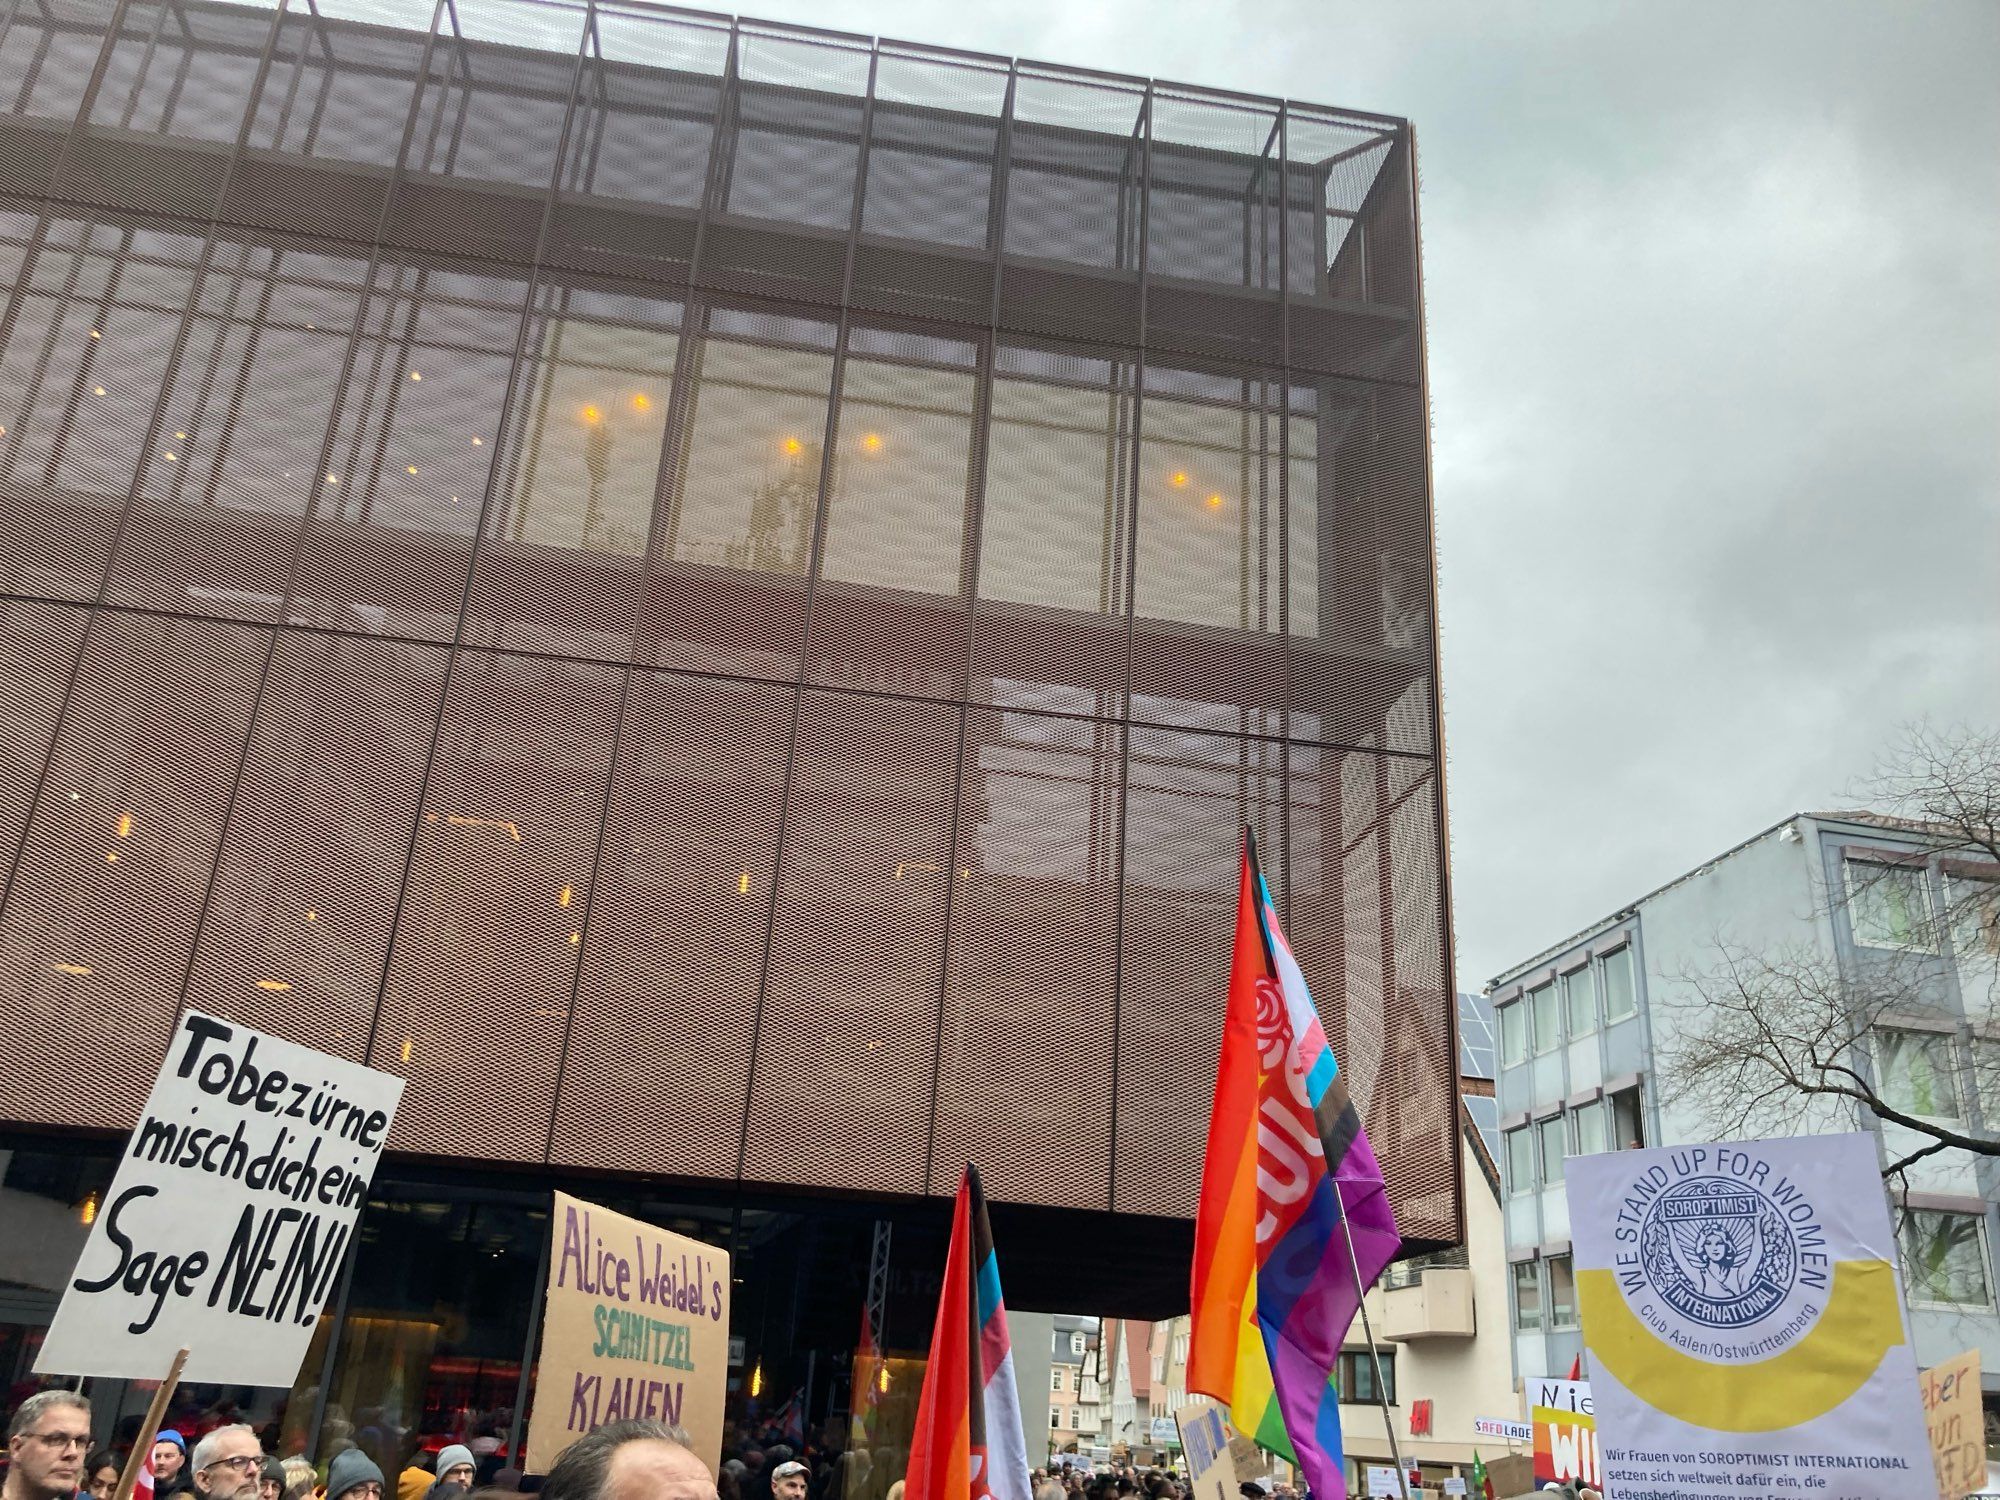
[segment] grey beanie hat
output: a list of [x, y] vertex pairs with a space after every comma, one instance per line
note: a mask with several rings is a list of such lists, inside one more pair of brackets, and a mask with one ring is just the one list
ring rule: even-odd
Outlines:
[[434, 1473], [441, 1479], [452, 1467], [463, 1465], [476, 1468], [477, 1464], [468, 1446], [453, 1443], [441, 1449], [437, 1456]]
[[349, 1448], [335, 1455], [329, 1465], [325, 1500], [338, 1500], [356, 1485], [371, 1481], [386, 1488], [386, 1481], [380, 1468], [360, 1448]]

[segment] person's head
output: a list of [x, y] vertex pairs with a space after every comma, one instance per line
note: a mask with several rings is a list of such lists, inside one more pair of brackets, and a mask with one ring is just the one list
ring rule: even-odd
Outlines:
[[274, 1456], [266, 1455], [260, 1469], [258, 1491], [259, 1500], [282, 1500], [285, 1486], [285, 1477], [282, 1462]]
[[283, 1460], [281, 1466], [284, 1477], [283, 1500], [306, 1500], [317, 1485], [317, 1475], [311, 1462], [302, 1456], [293, 1456]]
[[91, 1442], [91, 1415], [88, 1401], [70, 1390], [47, 1390], [28, 1397], [19, 1407], [9, 1427], [10, 1476], [17, 1473], [30, 1496], [48, 1497], [75, 1492], [83, 1477], [86, 1456]]
[[156, 1486], [162, 1481], [171, 1481], [179, 1476], [188, 1456], [186, 1440], [178, 1430], [166, 1429], [157, 1434], [153, 1444], [151, 1457]]
[[257, 1500], [264, 1459], [260, 1441], [254, 1431], [246, 1425], [234, 1424], [213, 1429], [201, 1438], [188, 1460], [196, 1493], [205, 1500]]
[[382, 1500], [385, 1488], [385, 1479], [380, 1466], [359, 1446], [345, 1449], [335, 1454], [329, 1463], [325, 1491], [325, 1500]]
[[[704, 1464], [675, 1437], [669, 1425], [653, 1420], [629, 1420], [602, 1426], [572, 1443], [551, 1467], [539, 1492], [548, 1500], [717, 1500], [717, 1489]], [[326, 1500], [340, 1500], [330, 1492]]]
[[115, 1489], [121, 1470], [120, 1460], [110, 1450], [97, 1450], [86, 1457], [81, 1488], [95, 1500], [109, 1500]]
[[437, 1479], [441, 1482], [465, 1486], [469, 1490], [473, 1482], [476, 1464], [468, 1446], [453, 1444], [445, 1447], [438, 1452], [435, 1469]]
[[771, 1480], [772, 1492], [776, 1500], [804, 1500], [807, 1493], [809, 1475], [805, 1465], [795, 1460], [787, 1459], [777, 1464], [773, 1470]]

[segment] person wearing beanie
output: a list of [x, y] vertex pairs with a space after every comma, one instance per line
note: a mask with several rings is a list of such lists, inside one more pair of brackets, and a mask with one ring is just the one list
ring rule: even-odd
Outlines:
[[266, 1454], [261, 1465], [258, 1492], [259, 1500], [282, 1500], [285, 1487], [285, 1475], [281, 1460], [274, 1456]]
[[436, 1477], [429, 1465], [428, 1455], [415, 1451], [408, 1458], [398, 1477], [397, 1484], [397, 1500], [423, 1500], [434, 1482]]
[[188, 1445], [184, 1436], [175, 1428], [158, 1431], [152, 1447], [151, 1462], [154, 1475], [154, 1500], [166, 1500], [173, 1495], [190, 1493], [194, 1487], [186, 1465]]
[[385, 1480], [381, 1468], [360, 1448], [349, 1448], [335, 1455], [329, 1464], [325, 1500], [382, 1500], [385, 1488]]
[[437, 1481], [426, 1492], [425, 1500], [454, 1500], [469, 1493], [475, 1470], [475, 1462], [469, 1448], [463, 1445], [453, 1444], [441, 1449], [436, 1458]]

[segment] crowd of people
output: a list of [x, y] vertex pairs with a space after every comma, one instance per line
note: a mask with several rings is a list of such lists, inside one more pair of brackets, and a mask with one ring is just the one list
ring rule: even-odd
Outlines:
[[[149, 1437], [153, 1500], [517, 1500], [522, 1493], [538, 1493], [545, 1500], [902, 1500], [907, 1451], [829, 1439], [792, 1445], [773, 1432], [749, 1441], [729, 1432], [723, 1462], [714, 1478], [687, 1447], [685, 1433], [657, 1422], [624, 1422], [600, 1429], [571, 1445], [544, 1476], [525, 1475], [510, 1463], [500, 1438], [489, 1434], [429, 1451], [418, 1436], [407, 1440], [393, 1462], [350, 1436], [336, 1438], [323, 1469], [301, 1456], [277, 1457], [265, 1449], [278, 1436], [239, 1421], [221, 1421], [190, 1440], [179, 1428], [162, 1429]], [[4, 1500], [113, 1500], [128, 1453], [94, 1446], [91, 1402], [81, 1394], [57, 1387], [23, 1399], [9, 1424]], [[1128, 1466], [1093, 1472], [1079, 1467], [1036, 1469], [1031, 1477], [1033, 1500], [1190, 1500], [1186, 1483], [1169, 1471]], [[130, 1428], [130, 1444], [146, 1436]], [[1268, 1500], [1294, 1500], [1286, 1491]]]

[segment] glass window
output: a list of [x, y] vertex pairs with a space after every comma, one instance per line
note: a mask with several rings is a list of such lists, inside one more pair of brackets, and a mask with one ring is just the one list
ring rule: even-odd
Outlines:
[[1572, 1260], [1568, 1255], [1546, 1257], [1549, 1286], [1549, 1327], [1559, 1329], [1576, 1327], [1578, 1323]]
[[[1377, 1350], [1373, 1356], [1366, 1350], [1341, 1352], [1339, 1369], [1339, 1388], [1343, 1403], [1373, 1404], [1386, 1400], [1387, 1404], [1396, 1405], [1395, 1350], [1383, 1348]], [[1377, 1382], [1378, 1361], [1380, 1378], [1379, 1394]]]
[[1498, 1007], [1501, 1036], [1503, 1066], [1513, 1066], [1525, 1061], [1528, 1053], [1526, 1006], [1519, 1000]]
[[1062, 1410], [1058, 1407], [1050, 1407], [1050, 1426], [1053, 1431], [1061, 1429]]
[[1976, 1038], [1971, 1043], [1971, 1052], [1974, 1086], [1986, 1128], [1991, 1131], [2000, 1131], [2000, 1040]]
[[1559, 1114], [1539, 1123], [1537, 1130], [1540, 1144], [1542, 1180], [1545, 1185], [1559, 1185], [1564, 1179], [1563, 1161], [1568, 1152], [1568, 1140], [1565, 1117]]
[[1072, 1352], [1079, 1355], [1084, 1353], [1086, 1349], [1086, 1335], [1080, 1331], [1071, 1334], [1071, 1348]]
[[1505, 1132], [1506, 1151], [1505, 1156], [1507, 1186], [1510, 1193], [1518, 1194], [1531, 1190], [1536, 1183], [1533, 1165], [1533, 1140], [1529, 1127], [1522, 1127]]
[[1912, 1301], [1984, 1308], [1991, 1305], [1991, 1288], [1982, 1218], [1976, 1215], [1911, 1209], [1905, 1211], [1900, 1238]]
[[1592, 968], [1587, 965], [1563, 977], [1563, 987], [1569, 1034], [1573, 1037], [1586, 1035], [1595, 1030], [1597, 1023], [1595, 983]]
[[1052, 1368], [1051, 1383], [1051, 1392], [1061, 1392], [1064, 1388], [1064, 1374], [1063, 1367], [1059, 1364]]
[[1516, 1262], [1513, 1267], [1513, 1292], [1515, 1327], [1520, 1332], [1540, 1331], [1543, 1327], [1541, 1285], [1537, 1261]]
[[823, 552], [823, 577], [860, 585], [953, 596], [959, 591], [975, 385], [973, 375], [947, 366], [972, 363], [972, 347], [944, 339], [907, 340], [911, 363], [849, 358], [844, 368]]
[[1638, 1149], [1646, 1145], [1640, 1088], [1636, 1086], [1611, 1095], [1609, 1101], [1611, 1117], [1611, 1138], [1612, 1150]]
[[692, 376], [687, 457], [678, 484], [671, 540], [673, 555], [681, 561], [775, 574], [803, 575], [807, 569], [817, 500], [832, 358], [819, 351], [710, 339], [702, 347]]
[[1845, 863], [1849, 915], [1854, 941], [1859, 945], [1884, 948], [1932, 948], [1927, 873], [1921, 866], [1850, 860]]
[[1605, 996], [1604, 1013], [1608, 1022], [1630, 1017], [1636, 1013], [1636, 998], [1632, 962], [1632, 949], [1627, 945], [1606, 956], [1602, 965]]
[[1611, 1149], [1609, 1125], [1609, 1107], [1607, 1101], [1599, 1099], [1575, 1111], [1576, 1131], [1576, 1155], [1597, 1154]]
[[1083, 1414], [1081, 1408], [1071, 1408], [1070, 1415], [1070, 1425], [1072, 1430], [1081, 1430], [1083, 1426]]
[[1533, 1012], [1533, 1039], [1536, 1053], [1546, 1053], [1555, 1049], [1562, 1042], [1555, 985], [1551, 983], [1531, 991], [1528, 998]]
[[1952, 931], [1954, 952], [1961, 963], [1976, 959], [2000, 959], [2000, 881], [1951, 874], [1946, 877], [1945, 897]]
[[1947, 1034], [1915, 1031], [1876, 1030], [1875, 1034], [1881, 1096], [1887, 1105], [1902, 1112], [1931, 1119], [1957, 1121], [1962, 1114], [1957, 1085], [1955, 1039]]

